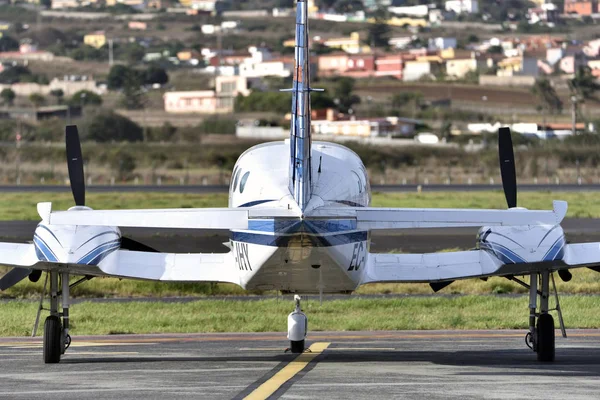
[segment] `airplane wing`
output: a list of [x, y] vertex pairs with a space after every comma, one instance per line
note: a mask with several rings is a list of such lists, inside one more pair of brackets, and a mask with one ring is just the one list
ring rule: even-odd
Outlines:
[[35, 252], [34, 246], [29, 244], [0, 243], [0, 265], [15, 267], [0, 279], [0, 290], [4, 290], [12, 286], [29, 275], [34, 270], [68, 272], [74, 275], [101, 276], [111, 276], [124, 278], [163, 281], [192, 282], [224, 282], [240, 284], [239, 275], [232, 252], [218, 254], [186, 254], [141, 252], [122, 250], [114, 251], [97, 264], [81, 264], [40, 261]]
[[525, 275], [545, 269], [556, 270], [583, 267], [600, 267], [600, 243], [586, 243], [582, 244], [566, 244], [563, 259], [546, 262], [514, 262], [502, 261], [489, 251], [481, 250], [416, 254], [387, 254], [369, 253], [367, 258], [366, 267], [361, 284], [381, 282], [420, 282], [424, 283], [449, 281], [461, 279], [496, 276]]

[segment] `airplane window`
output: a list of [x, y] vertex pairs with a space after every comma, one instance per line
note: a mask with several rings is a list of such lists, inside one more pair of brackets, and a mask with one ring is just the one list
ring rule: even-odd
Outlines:
[[250, 171], [249, 171], [245, 173], [241, 179], [240, 184], [240, 193], [243, 193], [244, 189], [250, 173]]
[[236, 190], [238, 182], [238, 179], [240, 175], [241, 171], [241, 169], [237, 170], [235, 175], [234, 180], [232, 191], [234, 192]]
[[240, 167], [236, 166], [233, 171], [231, 181], [231, 189], [234, 189], [234, 181], [239, 168]]
[[358, 188], [359, 193], [362, 193], [362, 182], [360, 178], [359, 174], [354, 171], [352, 171], [355, 176], [357, 180]]

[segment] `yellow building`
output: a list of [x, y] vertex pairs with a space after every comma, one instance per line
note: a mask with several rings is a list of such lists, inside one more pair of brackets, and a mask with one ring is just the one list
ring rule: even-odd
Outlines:
[[447, 75], [452, 77], [461, 78], [465, 77], [469, 72], [478, 70], [478, 63], [476, 58], [466, 58], [464, 59], [451, 59], [446, 61], [446, 71]]
[[98, 31], [85, 35], [84, 38], [84, 44], [88, 45], [95, 48], [100, 48], [104, 46], [107, 42], [106, 36], [104, 31]]
[[440, 50], [439, 55], [444, 59], [452, 59], [456, 57], [456, 53], [454, 48], [449, 48]]
[[315, 0], [308, 0], [307, 8], [309, 13], [317, 13], [319, 10], [318, 6], [315, 4]]
[[[406, 27], [419, 27], [423, 28], [428, 26], [428, 22], [423, 19], [414, 18], [400, 17], [394, 17], [386, 21], [388, 25]], [[371, 18], [367, 22], [376, 23], [375, 19]]]
[[329, 39], [324, 41], [323, 45], [330, 48], [340, 49], [347, 53], [351, 54], [370, 53], [371, 51], [370, 46], [364, 45], [361, 43], [360, 36], [359, 32], [352, 32], [350, 37], [336, 38]]

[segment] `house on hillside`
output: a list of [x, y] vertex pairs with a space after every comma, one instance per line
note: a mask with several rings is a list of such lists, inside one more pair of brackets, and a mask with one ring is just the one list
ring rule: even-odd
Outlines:
[[402, 81], [416, 81], [426, 77], [430, 77], [436, 75], [441, 71], [442, 67], [440, 60], [432, 60], [425, 58], [418, 58], [415, 60], [408, 60], [404, 63], [404, 67], [402, 75]]
[[106, 45], [107, 41], [106, 35], [104, 31], [98, 31], [84, 35], [84, 44], [98, 49]]
[[335, 49], [339, 49], [347, 53], [353, 54], [364, 53], [368, 53], [372, 51], [369, 46], [362, 44], [360, 34], [357, 32], [352, 32], [349, 37], [330, 38], [323, 41], [323, 45], [327, 47]]
[[477, 0], [447, 0], [445, 3], [445, 7], [446, 11], [451, 11], [457, 14], [475, 14], [479, 13], [479, 4]]
[[559, 64], [559, 68], [563, 73], [568, 74], [573, 74], [579, 69], [587, 65], [587, 58], [583, 52], [578, 51], [564, 57], [560, 60]]
[[538, 60], [533, 57], [529, 57], [525, 55], [519, 55], [521, 56], [509, 57], [498, 62], [497, 67], [498, 67], [497, 76], [505, 77], [520, 76], [528, 76], [537, 77], [539, 74]]
[[473, 56], [468, 58], [460, 58], [450, 59], [446, 60], [446, 74], [450, 77], [463, 78], [470, 72], [478, 70], [479, 64], [478, 59]]
[[456, 38], [452, 37], [436, 37], [428, 39], [428, 49], [435, 51], [437, 50], [454, 49], [457, 47], [457, 42]]
[[590, 16], [593, 14], [599, 13], [599, 4], [598, 0], [564, 0], [564, 14], [576, 14], [580, 16]]
[[225, 113], [229, 113], [233, 111], [233, 98], [229, 97], [218, 97], [215, 91], [187, 91], [167, 92], [163, 95], [165, 111], [169, 113], [202, 113], [206, 114]]

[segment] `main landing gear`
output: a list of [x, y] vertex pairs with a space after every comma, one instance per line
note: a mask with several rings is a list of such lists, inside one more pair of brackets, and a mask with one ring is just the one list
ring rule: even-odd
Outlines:
[[[563, 337], [567, 337], [554, 278], [547, 270], [540, 273], [532, 273], [530, 276], [530, 284], [528, 285], [513, 278], [512, 279], [529, 289], [529, 308], [530, 312], [529, 319], [529, 331], [526, 336], [525, 341], [528, 347], [537, 353], [537, 360], [543, 362], [552, 362], [555, 358], [555, 329], [554, 320], [549, 311], [557, 311], [560, 326]], [[556, 303], [556, 309], [549, 309], [550, 281], [552, 281]], [[540, 300], [538, 313], [538, 296]], [[539, 285], [541, 290], [537, 290]]]
[[[71, 343], [71, 338], [69, 334], [69, 298], [70, 294], [69, 277], [69, 273], [60, 273], [56, 271], [50, 271], [47, 275], [34, 327], [32, 337], [36, 334], [40, 313], [43, 308], [43, 303], [48, 277], [50, 281], [50, 316], [47, 317], [44, 324], [43, 349], [43, 355], [44, 363], [48, 364], [60, 362], [61, 355], [68, 349]], [[59, 297], [61, 297], [62, 314], [59, 310]], [[59, 287], [62, 286], [62, 291], [59, 291]], [[61, 284], [59, 286], [59, 275]]]
[[301, 297], [297, 295], [294, 296], [295, 305], [295, 309], [288, 317], [288, 334], [287, 336], [290, 341], [290, 349], [292, 353], [303, 353], [305, 349], [305, 340], [307, 332], [307, 318], [301, 309]]

